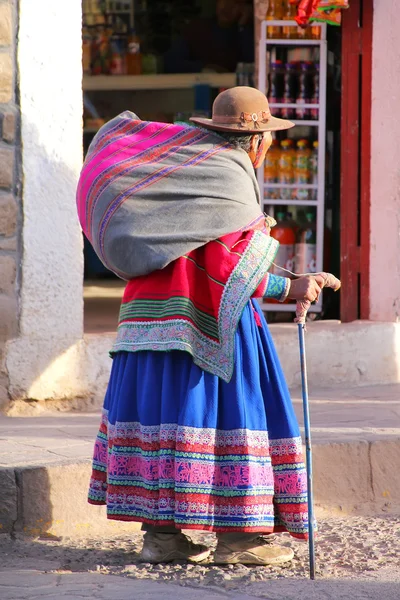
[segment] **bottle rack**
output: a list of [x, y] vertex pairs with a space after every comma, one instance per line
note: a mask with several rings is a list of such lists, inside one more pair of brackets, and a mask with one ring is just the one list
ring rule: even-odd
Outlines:
[[[269, 50], [279, 46], [285, 46], [289, 48], [304, 47], [319, 48], [319, 104], [302, 104], [301, 108], [309, 108], [318, 109], [318, 120], [291, 120], [297, 125], [317, 128], [318, 150], [318, 161], [317, 184], [302, 184], [301, 189], [317, 189], [317, 200], [299, 200], [269, 199], [265, 197], [266, 187], [264, 176], [264, 165], [258, 169], [257, 177], [260, 189], [260, 194], [263, 211], [274, 217], [274, 209], [275, 205], [284, 206], [306, 206], [313, 207], [316, 212], [316, 272], [323, 271], [324, 222], [325, 204], [325, 171], [326, 149], [326, 92], [327, 70], [327, 53], [326, 24], [317, 24], [320, 28], [320, 39], [267, 39], [267, 27], [275, 26], [280, 27], [289, 26], [298, 27], [296, 21], [280, 20], [268, 20], [261, 23], [261, 36], [259, 48], [259, 70], [258, 89], [267, 95], [267, 59]], [[261, 306], [263, 310], [276, 312], [281, 311], [295, 311], [296, 303], [289, 303], [285, 304], [262, 302]], [[270, 103], [272, 115], [277, 108], [298, 108], [297, 104]], [[298, 188], [299, 184], [287, 185], [268, 183], [268, 188]], [[311, 305], [310, 312], [322, 312], [322, 293], [319, 302]], [[285, 275], [283, 271], [279, 274]]]

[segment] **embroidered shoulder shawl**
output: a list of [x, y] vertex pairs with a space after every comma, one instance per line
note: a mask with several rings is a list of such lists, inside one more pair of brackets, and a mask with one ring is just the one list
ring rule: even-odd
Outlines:
[[227, 381], [231, 378], [234, 366], [234, 341], [235, 333], [245, 305], [252, 296], [263, 297], [268, 285], [268, 270], [275, 257], [279, 243], [263, 230], [258, 230], [260, 221], [249, 230], [236, 232], [222, 237], [184, 255], [163, 269], [134, 279], [127, 283], [121, 306], [117, 337], [112, 352], [150, 350], [156, 351], [183, 350], [189, 352], [197, 365]]

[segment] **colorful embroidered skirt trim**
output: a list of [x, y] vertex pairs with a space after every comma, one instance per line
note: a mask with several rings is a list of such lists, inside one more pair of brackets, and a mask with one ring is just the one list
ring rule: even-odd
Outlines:
[[94, 504], [107, 504], [108, 517], [112, 519], [139, 521], [160, 525], [174, 524], [178, 527], [219, 531], [288, 531], [303, 538], [306, 524], [305, 504], [306, 498], [301, 438], [268, 441], [268, 432], [244, 430], [220, 431], [177, 426], [173, 424], [145, 427], [138, 423], [110, 424], [105, 410], [96, 443], [89, 501]]
[[177, 528], [216, 531], [270, 532], [287, 530], [295, 537], [306, 539], [308, 530], [306, 486], [306, 475], [297, 423], [266, 323], [255, 303], [247, 303], [236, 335], [235, 368], [231, 381], [227, 383], [196, 366], [189, 354], [181, 351], [163, 352], [116, 353], [105, 403], [101, 425], [95, 446], [89, 501], [93, 504], [106, 504], [108, 518], [162, 525], [174, 524]]

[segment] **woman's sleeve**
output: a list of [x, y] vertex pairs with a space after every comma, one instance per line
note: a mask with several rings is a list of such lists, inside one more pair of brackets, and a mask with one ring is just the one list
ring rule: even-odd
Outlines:
[[274, 299], [283, 302], [287, 299], [290, 290], [291, 280], [288, 278], [279, 276], [269, 273], [267, 273], [253, 294], [253, 297], [258, 298]]

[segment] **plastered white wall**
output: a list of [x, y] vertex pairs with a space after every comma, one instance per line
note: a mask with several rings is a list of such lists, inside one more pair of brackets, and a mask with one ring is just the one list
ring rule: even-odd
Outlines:
[[400, 316], [400, 155], [399, 151], [400, 129], [399, 109], [400, 103], [400, 46], [399, 41], [400, 21], [399, 0], [374, 0], [373, 32], [372, 102], [371, 161], [371, 238], [370, 261], [370, 320], [398, 321]]
[[[23, 192], [22, 270], [20, 294], [20, 336], [8, 345], [6, 364], [10, 375], [12, 395], [30, 395], [29, 389], [43, 372], [48, 372], [47, 382], [40, 394], [44, 397], [52, 397], [58, 387], [47, 368], [83, 337], [83, 305], [82, 282], [83, 267], [82, 238], [75, 210], [75, 190], [82, 162], [81, 1], [55, 2], [51, 0], [19, 0], [18, 60], [21, 113]], [[67, 374], [72, 386], [75, 375], [73, 370]], [[20, 370], [23, 359], [23, 378]]]

